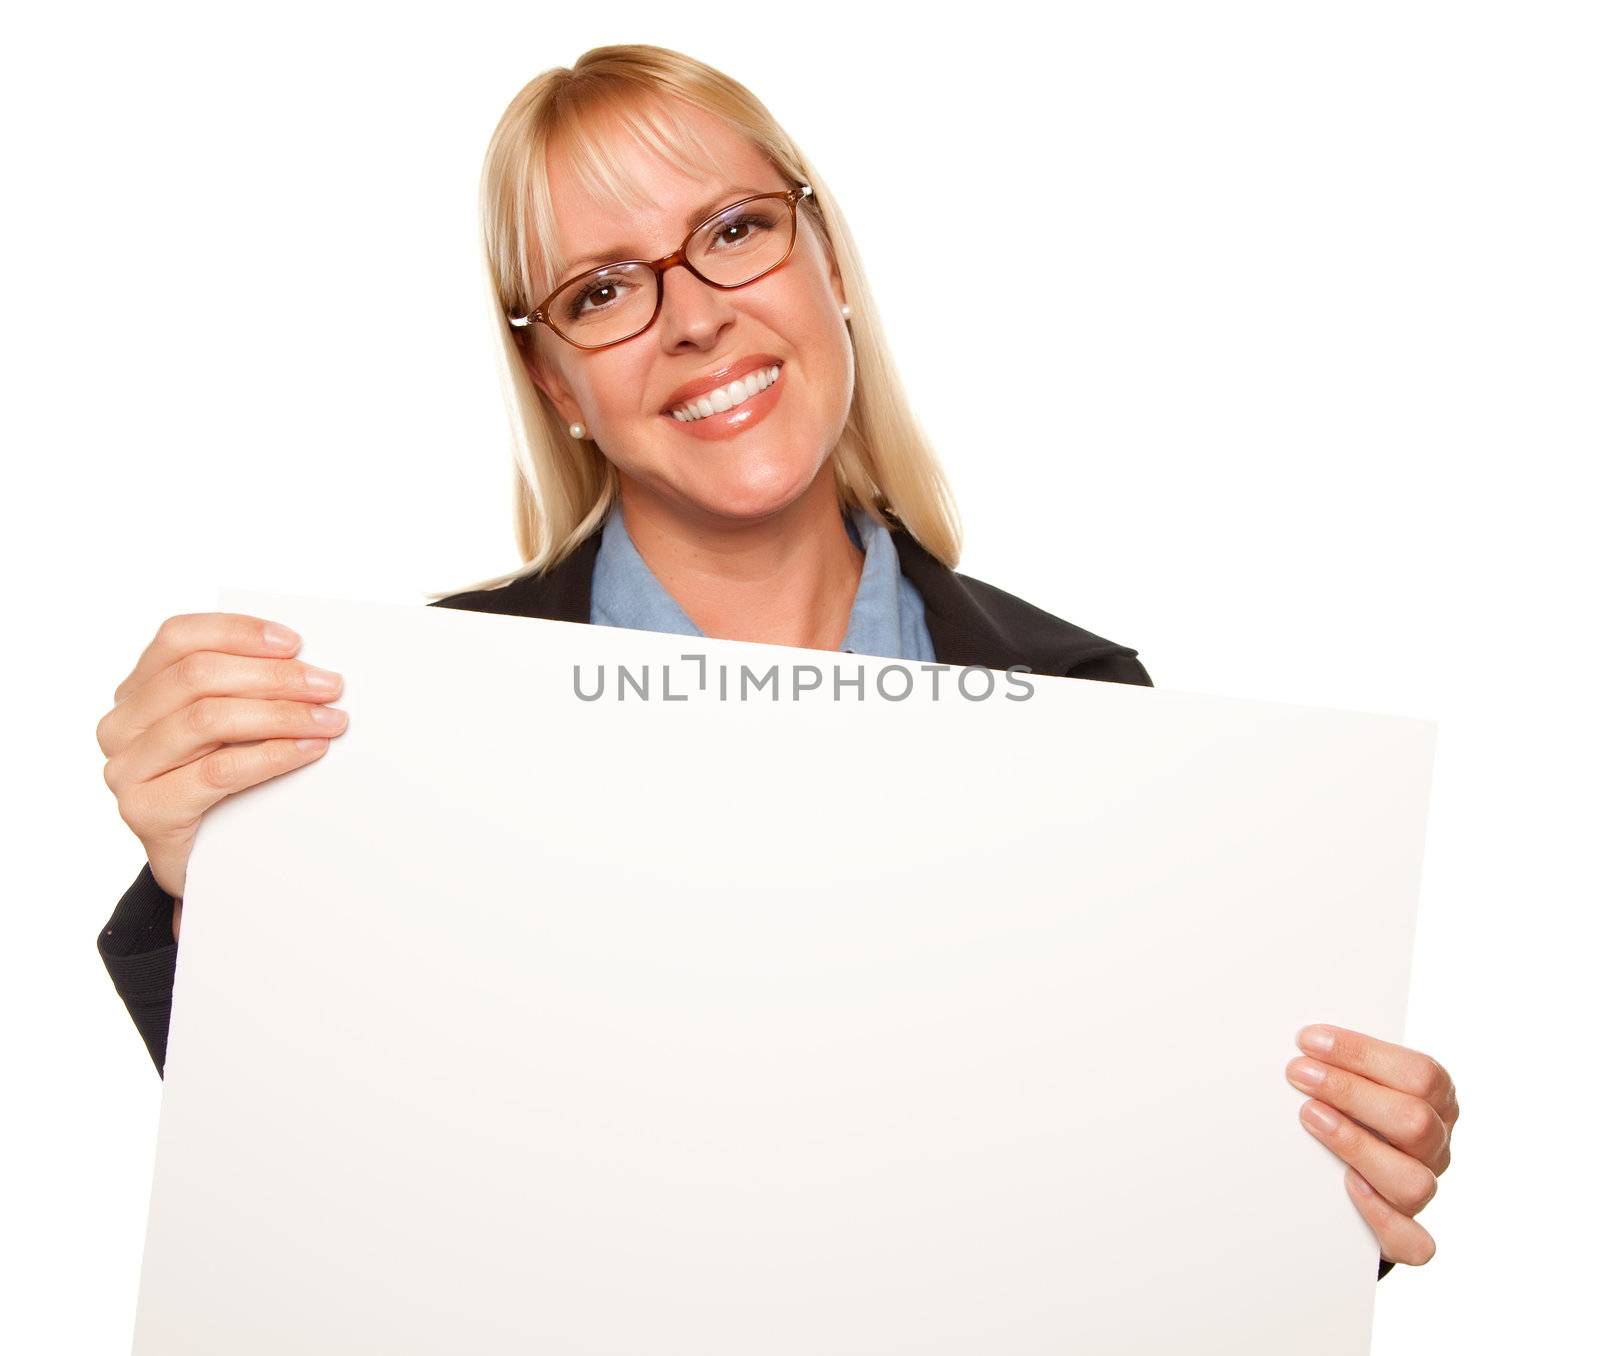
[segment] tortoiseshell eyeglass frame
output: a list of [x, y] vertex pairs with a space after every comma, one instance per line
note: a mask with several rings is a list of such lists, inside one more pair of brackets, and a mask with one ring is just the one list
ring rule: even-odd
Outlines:
[[[532, 311], [522, 316], [507, 316], [510, 326], [525, 329], [539, 323], [547, 325], [558, 337], [580, 349], [595, 351], [629, 341], [650, 328], [658, 318], [664, 296], [663, 275], [670, 268], [681, 265], [707, 285], [723, 290], [735, 290], [754, 282], [782, 266], [792, 252], [798, 233], [798, 202], [812, 195], [812, 186], [803, 184], [786, 191], [754, 195], [721, 207], [690, 230], [677, 250], [657, 260], [619, 260], [581, 273], [561, 283]], [[654, 270], [656, 287], [655, 305], [649, 320], [633, 333], [600, 345], [581, 344], [564, 334], [549, 317], [548, 311], [555, 297], [591, 273], [601, 273], [628, 265], [644, 265]], [[687, 255], [689, 244], [701, 230], [729, 212], [753, 202], [781, 198], [789, 208], [791, 229], [789, 243], [782, 257], [756, 276], [736, 284], [722, 284], [706, 277], [689, 262]]]

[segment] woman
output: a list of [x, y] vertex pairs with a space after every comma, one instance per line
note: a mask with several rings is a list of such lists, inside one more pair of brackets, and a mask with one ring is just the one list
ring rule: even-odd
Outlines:
[[[1149, 685], [1135, 653], [954, 570], [960, 542], [947, 485], [901, 393], [845, 222], [813, 167], [748, 90], [698, 62], [656, 47], [602, 47], [531, 82], [508, 107], [487, 150], [481, 202], [485, 244], [517, 440], [517, 531], [523, 568], [433, 601], [442, 606], [769, 643]], [[159, 1069], [163, 1066], [188, 854], [202, 813], [221, 797], [319, 758], [345, 722], [333, 706], [340, 679], [292, 660], [299, 639], [260, 618], [203, 613], [167, 619], [98, 726], [107, 782], [149, 858], [98, 940], [102, 956]], [[1343, 1029], [1309, 1026], [1286, 1076], [1309, 1095], [1301, 1123], [1349, 1164], [1345, 1185], [1382, 1246], [1380, 1269], [1429, 1261], [1435, 1244], [1414, 1217], [1433, 1195], [1459, 1109], [1448, 1074], [1426, 1055]]]

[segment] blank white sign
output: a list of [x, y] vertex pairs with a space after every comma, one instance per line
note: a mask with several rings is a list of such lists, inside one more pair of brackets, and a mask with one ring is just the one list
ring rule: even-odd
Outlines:
[[863, 657], [455, 611], [223, 590], [217, 606], [283, 621], [306, 637], [300, 658], [344, 673], [349, 726], [320, 761], [223, 801], [205, 817], [191, 860], [135, 1339], [140, 1356], [510, 1352], [560, 1356], [1052, 1356], [1062, 1353], [1356, 1353], [1368, 1351], [1378, 1246], [1342, 1187], [1342, 1165], [1301, 1127], [1284, 1070], [1299, 1026], [1321, 1020], [1401, 1041], [1435, 726], [1418, 720], [1037, 676], [1028, 697], [1006, 676]]

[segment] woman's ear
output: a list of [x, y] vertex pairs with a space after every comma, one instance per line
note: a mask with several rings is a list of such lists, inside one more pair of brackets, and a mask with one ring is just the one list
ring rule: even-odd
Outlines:
[[530, 378], [536, 386], [552, 403], [565, 423], [572, 424], [582, 422], [583, 417], [577, 402], [552, 363], [539, 352], [534, 337], [530, 336], [519, 348], [522, 360]]
[[828, 269], [831, 289], [837, 305], [842, 306], [849, 302], [844, 289], [833, 244], [826, 231], [818, 225], [815, 233], [817, 242], [821, 249]]
[[841, 276], [831, 243], [824, 236], [823, 241], [827, 260], [830, 278], [830, 284], [836, 303], [842, 307], [849, 301], [845, 294]]

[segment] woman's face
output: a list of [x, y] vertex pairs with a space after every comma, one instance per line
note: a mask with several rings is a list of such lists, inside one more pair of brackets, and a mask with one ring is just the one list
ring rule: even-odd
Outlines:
[[[813, 483], [843, 431], [854, 388], [853, 350], [840, 307], [846, 298], [821, 233], [801, 207], [793, 251], [781, 266], [748, 285], [728, 291], [709, 286], [681, 266], [663, 274], [661, 312], [649, 330], [609, 348], [585, 351], [567, 343], [541, 324], [533, 327], [529, 372], [568, 423], [580, 422], [621, 475], [631, 503], [702, 523], [748, 522], [764, 518], [797, 501]], [[650, 207], [635, 215], [598, 203], [557, 159], [549, 167], [562, 258], [575, 261], [556, 281], [609, 260], [584, 261], [597, 247], [627, 246], [617, 258], [660, 258], [673, 251], [707, 215], [744, 196], [792, 188], [749, 142], [714, 117], [692, 108], [686, 112], [717, 157], [718, 175], [708, 182], [688, 177], [629, 139], [613, 149], [650, 195]], [[663, 412], [685, 384], [708, 377], [723, 385], [725, 367], [753, 357], [781, 365], [777, 382], [747, 404], [692, 427]]]

